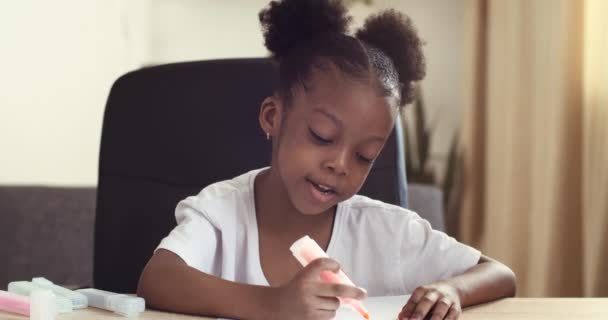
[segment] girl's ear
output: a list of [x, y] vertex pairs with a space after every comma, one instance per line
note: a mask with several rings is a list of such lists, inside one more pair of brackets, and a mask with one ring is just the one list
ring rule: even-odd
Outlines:
[[281, 99], [276, 96], [271, 96], [266, 98], [265, 98], [261, 104], [259, 116], [259, 122], [261, 127], [265, 134], [268, 138], [277, 137], [280, 130], [282, 119], [283, 111], [283, 107]]

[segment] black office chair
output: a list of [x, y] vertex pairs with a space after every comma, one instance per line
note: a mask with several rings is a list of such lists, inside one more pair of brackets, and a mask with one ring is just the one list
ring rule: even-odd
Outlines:
[[[101, 142], [95, 229], [94, 260], [94, 287], [119, 292], [135, 292], [139, 275], [160, 241], [175, 225], [174, 210], [178, 201], [198, 192], [209, 184], [234, 177], [252, 169], [270, 165], [270, 146], [257, 121], [261, 100], [272, 94], [276, 76], [275, 67], [267, 58], [208, 61], [172, 64], [148, 68], [128, 73], [116, 81], [110, 93], [105, 111]], [[387, 143], [361, 191], [364, 195], [398, 205], [407, 206], [403, 149], [400, 121]]]

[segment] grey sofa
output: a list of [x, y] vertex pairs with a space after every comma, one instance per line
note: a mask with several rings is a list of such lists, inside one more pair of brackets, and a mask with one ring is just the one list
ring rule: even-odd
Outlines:
[[[43, 276], [57, 283], [78, 286], [91, 286], [93, 282], [93, 236], [95, 212], [96, 187], [80, 187], [0, 186], [0, 262], [0, 289], [5, 290], [9, 281], [28, 280], [36, 276]], [[435, 229], [444, 229], [441, 201], [441, 193], [437, 188], [423, 185], [409, 184], [408, 188], [410, 207], [431, 222]]]
[[0, 260], [0, 289], [6, 290], [7, 282], [19, 280], [29, 280], [35, 276], [43, 276], [53, 281], [67, 285], [92, 284], [93, 244], [93, 232], [95, 212], [96, 189], [92, 187], [69, 188], [62, 187], [22, 186], [0, 186]]

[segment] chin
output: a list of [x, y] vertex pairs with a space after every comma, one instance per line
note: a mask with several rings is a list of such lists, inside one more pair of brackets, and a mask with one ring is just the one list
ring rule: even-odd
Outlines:
[[338, 203], [332, 203], [331, 205], [327, 206], [328, 205], [320, 206], [316, 206], [310, 203], [301, 203], [291, 202], [293, 203], [295, 208], [303, 215], [310, 216], [322, 214], [326, 212], [330, 209], [334, 207]]

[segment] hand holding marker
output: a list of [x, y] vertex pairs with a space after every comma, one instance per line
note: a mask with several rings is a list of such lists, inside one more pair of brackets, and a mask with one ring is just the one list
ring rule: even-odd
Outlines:
[[[311, 262], [319, 258], [330, 258], [317, 243], [308, 236], [305, 236], [293, 243], [290, 249], [297, 260], [305, 267]], [[337, 274], [329, 271], [325, 271], [320, 274], [321, 280], [328, 283], [337, 283], [355, 286], [353, 282], [348, 278], [344, 272], [341, 269]], [[339, 298], [341, 303], [353, 309], [362, 315], [366, 319], [370, 319], [370, 315], [363, 305], [359, 300], [348, 298]]]

